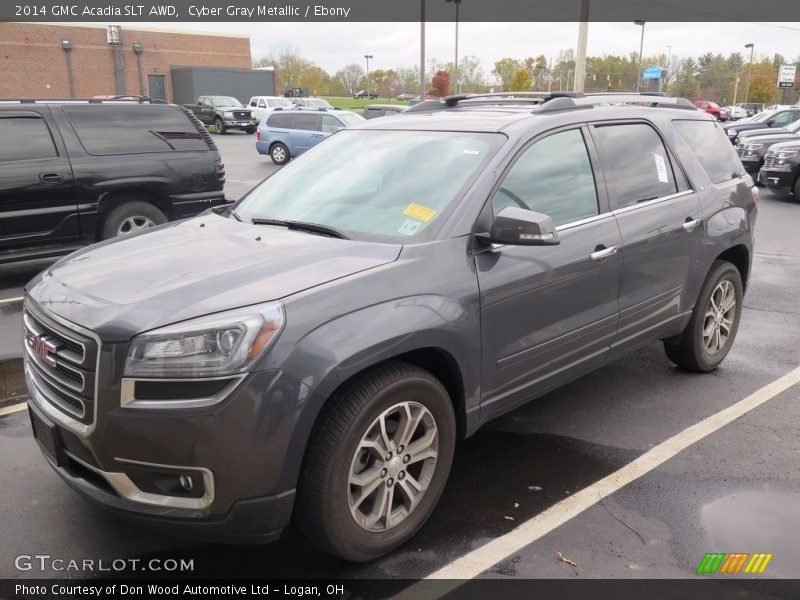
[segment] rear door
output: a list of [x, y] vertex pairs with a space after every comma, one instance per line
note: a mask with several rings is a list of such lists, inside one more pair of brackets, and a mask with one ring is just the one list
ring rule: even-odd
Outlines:
[[609, 192], [610, 206], [619, 225], [622, 237], [622, 281], [620, 293], [620, 318], [616, 344], [622, 346], [636, 342], [639, 338], [648, 339], [680, 318], [694, 301], [686, 296], [687, 286], [693, 264], [701, 259], [703, 234], [701, 205], [696, 193], [690, 189], [684, 174], [658, 132], [649, 122], [627, 122], [594, 124], [592, 131], [602, 159]]
[[480, 291], [483, 364], [481, 419], [491, 418], [582, 373], [598, 367], [607, 356], [617, 328], [619, 287], [622, 259], [617, 250], [621, 242], [618, 225], [608, 209], [595, 154], [586, 128], [577, 127], [549, 134], [537, 140], [520, 154], [502, 179], [491, 201], [493, 215], [510, 205], [550, 215], [557, 227], [561, 244], [554, 246], [495, 246], [475, 256]]
[[293, 155], [297, 155], [301, 154], [320, 141], [326, 136], [322, 132], [322, 114], [309, 112], [305, 113], [298, 112], [295, 116], [294, 127], [290, 136], [292, 147], [291, 151]]
[[48, 123], [49, 109], [45, 107], [27, 110], [0, 111], [0, 213], [0, 251], [49, 242], [61, 242], [78, 238], [80, 233], [72, 170], [58, 131]]

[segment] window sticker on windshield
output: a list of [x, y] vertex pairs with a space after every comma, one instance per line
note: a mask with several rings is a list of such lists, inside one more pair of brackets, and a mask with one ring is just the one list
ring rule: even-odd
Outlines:
[[430, 221], [437, 213], [437, 211], [423, 205], [412, 203], [403, 210], [403, 214], [426, 223]]
[[399, 234], [408, 235], [413, 235], [420, 229], [421, 223], [414, 221], [406, 220], [403, 224], [398, 231]]
[[664, 157], [658, 153], [654, 153], [654, 158], [658, 177], [658, 181], [664, 183], [668, 183], [669, 181]]
[[480, 154], [480, 151], [476, 150], [472, 150], [466, 149], [464, 151], [463, 149], [463, 154], [469, 155], [476, 156]]

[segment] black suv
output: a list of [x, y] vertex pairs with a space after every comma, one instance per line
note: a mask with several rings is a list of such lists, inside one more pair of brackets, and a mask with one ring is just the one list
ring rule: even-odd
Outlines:
[[800, 140], [784, 142], [771, 146], [764, 159], [764, 165], [761, 169], [758, 176], [759, 182], [773, 189], [792, 192], [796, 199], [800, 200]]
[[[48, 269], [27, 286], [24, 308], [27, 383], [34, 431], [48, 462], [70, 486], [107, 508], [162, 528], [188, 528], [207, 538], [252, 541], [273, 540], [293, 519], [307, 536], [337, 556], [356, 561], [373, 559], [410, 540], [431, 513], [446, 483], [457, 440], [472, 435], [481, 425], [644, 344], [662, 339], [668, 357], [679, 366], [704, 373], [715, 369], [729, 352], [738, 328], [751, 262], [756, 209], [753, 184], [717, 123], [686, 100], [633, 94], [542, 98], [497, 96], [458, 96], [416, 105], [401, 118], [373, 120], [338, 132], [266, 179], [234, 206], [81, 251]], [[161, 257], [143, 265], [142, 256]]]
[[160, 103], [116, 101], [49, 101], [0, 101], [0, 263], [65, 254], [92, 242], [131, 233], [172, 220], [191, 216], [225, 202], [223, 193], [224, 171], [220, 155], [204, 127], [189, 113], [178, 106]]

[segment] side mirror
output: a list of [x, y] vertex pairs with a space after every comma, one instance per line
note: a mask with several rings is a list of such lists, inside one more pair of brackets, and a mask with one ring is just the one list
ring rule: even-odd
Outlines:
[[495, 217], [489, 233], [478, 234], [479, 238], [487, 242], [495, 244], [527, 246], [539, 246], [556, 245], [560, 243], [555, 225], [550, 217], [543, 214], [517, 207], [505, 207]]

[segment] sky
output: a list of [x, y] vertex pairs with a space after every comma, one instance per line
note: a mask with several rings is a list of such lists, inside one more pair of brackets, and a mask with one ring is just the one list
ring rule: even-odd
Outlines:
[[[371, 54], [370, 69], [385, 69], [418, 65], [420, 49], [420, 23], [253, 23], [193, 23], [164, 23], [163, 28], [250, 35], [253, 59], [289, 47], [332, 74], [353, 61], [364, 66], [364, 54]], [[776, 52], [792, 60], [800, 56], [800, 23], [676, 23], [648, 22], [645, 27], [644, 55], [668, 54], [670, 45], [674, 56], [697, 57], [708, 52], [725, 54], [740, 51], [748, 60], [750, 52], [743, 47], [748, 43], [755, 43], [755, 56], [772, 57]], [[561, 49], [573, 48], [577, 45], [578, 23], [463, 23], [459, 24], [459, 56], [474, 55], [480, 59], [485, 73], [488, 77], [495, 62], [504, 57], [522, 58], [543, 54], [554, 59]], [[625, 55], [639, 50], [641, 27], [627, 23], [593, 23], [589, 24], [588, 55], [612, 54]], [[441, 62], [452, 62], [454, 55], [455, 23], [427, 23], [426, 28], [426, 59], [436, 58]], [[128, 23], [122, 27], [162, 27], [156, 23]]]

